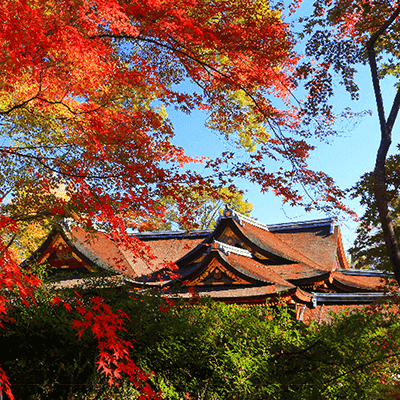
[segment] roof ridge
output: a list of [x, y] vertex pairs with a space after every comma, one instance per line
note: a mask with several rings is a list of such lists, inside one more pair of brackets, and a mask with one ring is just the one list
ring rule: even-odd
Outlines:
[[267, 226], [270, 231], [282, 230], [287, 229], [293, 228], [312, 227], [316, 227], [321, 226], [330, 225], [332, 230], [332, 224], [333, 226], [337, 222], [337, 218], [333, 217], [328, 217], [326, 218], [318, 219], [303, 221], [293, 222], [289, 222], [274, 224], [268, 224]]
[[239, 225], [243, 226], [243, 222], [260, 228], [266, 231], [269, 231], [268, 226], [251, 217], [245, 215], [240, 213], [239, 212], [229, 208], [225, 208], [223, 215], [219, 218], [224, 218], [231, 217], [239, 223]]
[[289, 222], [273, 224], [266, 224], [262, 223], [256, 219], [245, 215], [239, 212], [228, 207], [226, 207], [223, 214], [219, 217], [218, 221], [223, 218], [231, 217], [237, 221], [242, 227], [244, 222], [254, 226], [258, 227], [266, 231], [270, 231], [281, 230], [291, 228], [314, 227], [322, 226], [327, 225], [331, 225], [331, 231], [333, 227], [337, 222], [337, 217], [328, 217], [319, 219], [307, 220], [305, 221]]
[[[261, 224], [262, 223], [257, 224], [251, 223], [253, 224], [249, 224], [266, 231], [270, 235], [272, 236], [274, 241], [278, 241], [283, 247], [283, 249], [287, 249], [295, 255], [289, 254], [285, 251], [267, 250], [279, 257], [284, 259], [298, 263], [303, 263], [309, 267], [319, 271], [325, 271], [321, 265], [317, 263], [298, 249], [294, 247], [280, 238], [272, 231], [268, 230], [268, 226]], [[254, 240], [250, 239], [256, 246], [263, 248], [261, 244], [257, 244]], [[242, 222], [238, 227], [241, 232], [242, 230], [241, 225], [245, 229]], [[232, 210], [227, 209], [224, 213], [224, 216]], [[233, 210], [234, 215], [240, 214]], [[245, 216], [246, 219], [253, 220], [250, 218]], [[244, 232], [241, 233], [245, 236], [247, 235]], [[233, 216], [228, 215], [229, 218]], [[237, 221], [235, 217], [232, 218]]]
[[[122, 275], [125, 275], [120, 270], [109, 263], [109, 262], [102, 259], [95, 254], [89, 246], [85, 246], [85, 242], [82, 242], [74, 233], [70, 225], [70, 230], [67, 230], [65, 226], [62, 227], [65, 237], [68, 241], [72, 251], [76, 250], [88, 259], [95, 264], [108, 271]], [[96, 231], [95, 235], [91, 234], [92, 236], [88, 243], [91, 243], [91, 240], [99, 240], [97, 234], [103, 235], [115, 246], [116, 250], [120, 255], [127, 263], [130, 266], [129, 262], [117, 244], [109, 237], [102, 231]], [[76, 229], [78, 228], [84, 231], [86, 236], [90, 234], [90, 232], [86, 231], [78, 225], [77, 225], [72, 228]]]
[[270, 269], [268, 265], [265, 265], [256, 259], [253, 258], [253, 254], [248, 250], [241, 248], [236, 247], [225, 243], [214, 240], [213, 245], [209, 248], [208, 252], [210, 252], [214, 249], [220, 250], [224, 255], [229, 256], [230, 253], [243, 256], [251, 259], [252, 266], [259, 270], [263, 269], [263, 273], [267, 272], [269, 275], [268, 277], [260, 275], [260, 273], [256, 271], [250, 270], [243, 264], [242, 267], [238, 267], [238, 265], [230, 263], [232, 261], [227, 260], [230, 265], [236, 270], [240, 273], [258, 281], [267, 282], [271, 284], [282, 285], [289, 287], [294, 287], [296, 286], [289, 282], [278, 273], [271, 269]]
[[216, 240], [213, 242], [217, 245], [217, 249], [220, 250], [227, 255], [229, 255], [229, 253], [232, 253], [237, 255], [241, 255], [249, 258], [253, 258], [253, 256], [251, 252], [245, 249], [236, 247]]
[[200, 229], [202, 230], [180, 231], [160, 231], [138, 232], [131, 232], [130, 235], [136, 237], [140, 239], [149, 238], [177, 238], [200, 237], [205, 237], [209, 235], [214, 230], [208, 229]]

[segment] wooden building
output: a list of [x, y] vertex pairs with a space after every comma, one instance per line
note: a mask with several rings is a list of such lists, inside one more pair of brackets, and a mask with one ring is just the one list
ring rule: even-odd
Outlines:
[[[168, 290], [173, 286], [175, 294], [184, 297], [191, 296], [188, 290], [192, 286], [199, 296], [209, 296], [214, 299], [228, 303], [257, 304], [284, 298], [292, 308], [297, 319], [306, 322], [312, 319], [319, 321], [330, 319], [326, 311], [339, 311], [349, 307], [361, 307], [385, 296], [385, 287], [390, 275], [381, 272], [349, 269], [345, 256], [339, 227], [332, 218], [304, 222], [267, 225], [227, 209], [219, 220], [215, 229], [189, 232], [159, 232], [143, 233], [136, 235], [151, 251], [155, 258], [146, 257], [146, 252], [134, 251], [117, 244], [102, 232], [89, 234], [80, 228], [64, 225], [55, 227], [46, 240], [25, 264], [35, 262], [52, 266], [56, 272], [67, 271], [72, 274], [72, 281], [81, 279], [96, 267], [113, 272], [128, 284], [138, 288], [158, 287]], [[172, 261], [178, 268], [171, 272], [168, 266]]]

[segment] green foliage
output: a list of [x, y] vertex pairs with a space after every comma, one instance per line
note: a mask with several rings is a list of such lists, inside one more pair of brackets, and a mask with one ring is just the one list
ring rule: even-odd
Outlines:
[[[396, 391], [395, 378], [399, 371], [398, 359], [399, 353], [400, 321], [395, 307], [382, 306], [335, 316], [332, 323], [308, 326], [293, 320], [291, 312], [285, 304], [244, 306], [204, 301], [196, 304], [162, 297], [154, 294], [142, 294], [115, 287], [103, 287], [102, 291], [114, 311], [123, 310], [129, 317], [123, 337], [135, 343], [131, 356], [135, 363], [151, 374], [151, 385], [156, 391], [161, 390], [165, 399], [283, 399], [384, 399], [387, 393]], [[14, 301], [0, 336], [0, 361], [8, 374], [17, 399], [136, 399], [138, 395], [127, 379], [121, 379], [119, 388], [110, 388], [105, 377], [97, 372], [97, 343], [87, 331], [79, 340], [70, 323], [79, 317], [72, 309], [71, 313], [61, 305], [50, 306], [50, 292], [42, 290], [36, 294], [37, 306], [26, 307]], [[83, 291], [76, 288], [65, 292], [64, 296], [67, 300], [76, 289], [82, 297], [83, 302], [88, 301]]]
[[41, 296], [36, 299], [37, 306], [26, 307], [21, 304], [15, 304], [9, 312], [7, 323], [4, 330], [1, 334], [1, 361], [13, 385], [13, 391], [16, 398], [37, 399], [65, 398], [76, 391], [81, 392], [88, 379], [93, 372], [96, 352], [91, 339], [85, 335], [78, 342], [76, 333], [72, 331], [69, 323], [73, 320], [67, 310], [60, 308], [52, 308], [48, 299]]
[[[365, 207], [365, 212], [361, 218], [361, 222], [357, 229], [357, 236], [353, 245], [349, 252], [352, 257], [352, 261], [357, 268], [367, 268], [371, 267], [383, 270], [392, 270], [382, 232], [376, 201], [374, 196], [373, 181], [373, 173], [370, 172], [363, 175], [360, 180], [349, 190], [350, 197], [354, 199], [358, 198], [361, 205]], [[400, 237], [400, 203], [399, 199], [400, 193], [400, 153], [389, 157], [386, 162], [386, 176], [388, 204], [397, 238]]]

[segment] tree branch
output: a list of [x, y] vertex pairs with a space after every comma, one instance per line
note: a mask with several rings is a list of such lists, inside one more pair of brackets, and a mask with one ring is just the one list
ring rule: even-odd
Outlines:
[[400, 283], [400, 252], [388, 205], [388, 201], [385, 166], [387, 154], [391, 144], [392, 129], [398, 114], [400, 103], [400, 90], [398, 90], [394, 100], [388, 120], [386, 122], [382, 97], [379, 83], [378, 70], [376, 59], [375, 45], [380, 36], [384, 34], [393, 21], [400, 15], [400, 5], [392, 14], [388, 20], [371, 36], [366, 45], [374, 90], [380, 123], [381, 137], [379, 148], [377, 153], [374, 174], [374, 193], [385, 243], [394, 273], [398, 282]]
[[370, 38], [367, 42], [366, 45], [367, 49], [374, 47], [375, 44], [381, 35], [385, 33], [387, 29], [394, 21], [399, 15], [400, 13], [400, 6], [397, 7], [397, 8], [392, 14], [387, 21], [383, 23], [381, 27], [373, 34], [372, 34]]
[[400, 106], [400, 87], [397, 91], [396, 96], [394, 100], [390, 114], [386, 123], [387, 127], [387, 128], [391, 134], [393, 126], [397, 117]]

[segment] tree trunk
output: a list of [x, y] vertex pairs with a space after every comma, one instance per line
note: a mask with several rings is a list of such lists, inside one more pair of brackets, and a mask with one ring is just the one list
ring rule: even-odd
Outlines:
[[385, 169], [385, 164], [387, 152], [391, 143], [385, 143], [385, 140], [381, 140], [380, 148], [377, 155], [374, 173], [374, 189], [375, 199], [378, 210], [384, 239], [387, 250], [394, 273], [397, 281], [400, 286], [400, 252], [398, 247], [398, 243], [390, 215], [388, 204], [388, 200], [386, 188]]
[[381, 226], [386, 247], [392, 267], [397, 281], [400, 286], [400, 253], [398, 244], [391, 218], [388, 205], [388, 197], [386, 187], [385, 163], [389, 148], [391, 144], [392, 129], [398, 113], [400, 105], [400, 89], [398, 90], [391, 109], [389, 117], [386, 122], [382, 96], [380, 88], [376, 59], [375, 46], [376, 42], [386, 31], [389, 26], [400, 15], [400, 5], [392, 14], [390, 18], [374, 33], [366, 44], [374, 91], [380, 123], [381, 133], [381, 139], [379, 149], [377, 154], [374, 172], [374, 193], [379, 215]]

